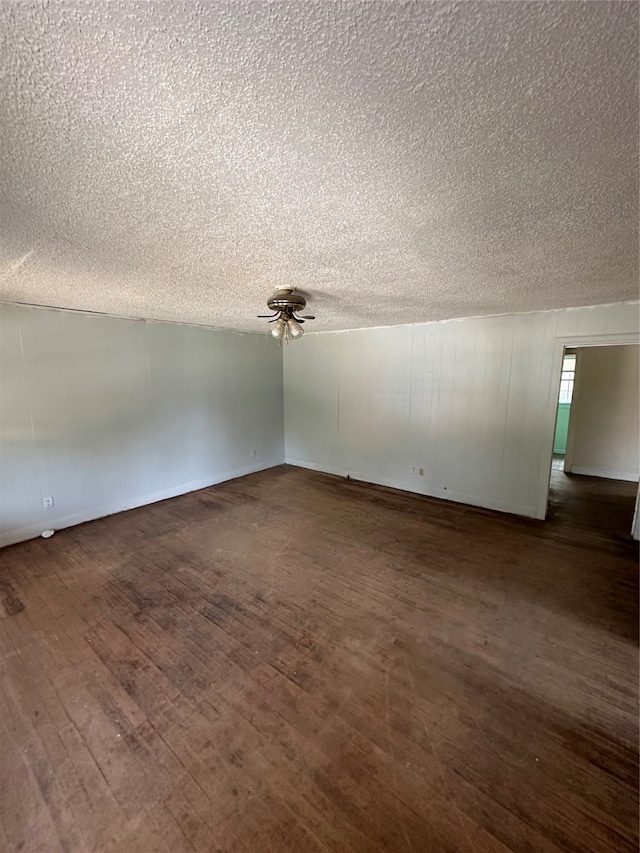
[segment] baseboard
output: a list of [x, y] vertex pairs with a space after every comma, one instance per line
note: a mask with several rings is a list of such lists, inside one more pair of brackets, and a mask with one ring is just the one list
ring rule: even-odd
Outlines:
[[300, 460], [285, 456], [285, 463], [294, 466], [350, 478], [354, 480], [385, 486], [422, 495], [428, 497], [433, 497], [458, 503], [532, 518], [536, 518], [536, 508], [532, 505], [514, 505], [492, 500], [469, 494], [430, 487], [428, 484], [416, 486], [408, 481], [381, 477], [374, 478], [367, 474], [335, 466], [320, 465], [306, 460]]
[[[225, 472], [212, 478], [208, 477], [175, 486], [162, 490], [138, 496], [123, 504], [107, 504], [97, 507], [87, 508], [77, 513], [51, 518], [47, 525], [52, 529], [58, 531], [76, 525], [147, 505], [211, 486], [283, 464], [284, 459], [278, 458]], [[0, 548], [41, 536], [43, 530], [42, 521], [29, 525], [0, 532]]]
[[572, 465], [569, 469], [568, 473], [580, 475], [591, 476], [609, 479], [620, 480], [635, 482], [639, 482], [639, 474], [635, 472], [618, 471], [616, 470], [593, 467]]

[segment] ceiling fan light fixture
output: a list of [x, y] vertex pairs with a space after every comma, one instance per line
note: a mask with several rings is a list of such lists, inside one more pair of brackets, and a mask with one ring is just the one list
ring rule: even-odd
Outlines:
[[287, 326], [289, 334], [292, 339], [298, 339], [305, 333], [302, 327], [293, 317], [287, 322]]
[[285, 336], [286, 328], [286, 324], [283, 319], [279, 318], [273, 325], [270, 331], [270, 335], [277, 339], [281, 339]]
[[295, 288], [287, 286], [279, 286], [267, 301], [268, 308], [273, 311], [273, 315], [258, 315], [273, 325], [269, 332], [270, 336], [282, 341], [296, 340], [303, 336], [304, 332], [302, 325], [305, 321], [316, 319], [309, 315], [297, 316], [306, 306], [306, 299], [301, 295], [295, 292]]

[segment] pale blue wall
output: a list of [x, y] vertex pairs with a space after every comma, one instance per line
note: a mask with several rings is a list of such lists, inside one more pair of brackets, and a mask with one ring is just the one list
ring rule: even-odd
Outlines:
[[623, 304], [358, 331], [306, 334], [301, 341], [284, 348], [285, 404], [285, 451], [287, 462], [297, 465], [442, 498], [540, 518], [545, 517], [558, 396], [558, 383], [563, 348], [585, 336], [638, 336], [638, 305]]
[[[235, 333], [175, 324], [155, 323], [0, 305], [0, 546], [33, 537], [48, 528], [57, 529], [203, 487], [283, 462], [283, 405], [281, 349], [264, 335]], [[53, 495], [54, 508], [44, 510], [42, 500]]]

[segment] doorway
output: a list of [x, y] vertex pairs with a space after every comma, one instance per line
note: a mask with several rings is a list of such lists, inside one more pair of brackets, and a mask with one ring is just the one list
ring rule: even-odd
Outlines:
[[548, 517], [581, 526], [590, 537], [598, 532], [618, 535], [628, 539], [632, 530], [640, 470], [640, 348], [636, 343], [564, 348], [558, 397], [552, 462], [549, 486]]

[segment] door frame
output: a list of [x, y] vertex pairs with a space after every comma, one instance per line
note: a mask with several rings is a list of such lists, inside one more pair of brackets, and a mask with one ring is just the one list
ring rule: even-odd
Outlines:
[[563, 360], [565, 348], [626, 345], [640, 345], [640, 333], [624, 333], [589, 335], [560, 335], [555, 338], [553, 346], [552, 367], [552, 380], [543, 422], [546, 436], [544, 451], [541, 461], [540, 475], [537, 490], [537, 498], [535, 504], [535, 518], [544, 520], [547, 514], [553, 455], [553, 446], [555, 434], [558, 401]]

